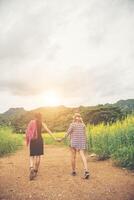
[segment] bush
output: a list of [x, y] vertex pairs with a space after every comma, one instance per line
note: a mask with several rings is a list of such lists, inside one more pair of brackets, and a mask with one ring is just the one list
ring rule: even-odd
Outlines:
[[119, 149], [117, 149], [117, 150], [112, 156], [113, 159], [115, 164], [118, 166], [126, 167], [126, 168], [130, 169], [134, 169], [134, 146], [131, 146], [127, 147], [123, 147]]
[[2, 128], [1, 126], [0, 131], [0, 157], [6, 154], [14, 152], [19, 149], [20, 149], [21, 145], [22, 147], [23, 140], [21, 135], [12, 133], [12, 130], [8, 128], [4, 127]]
[[117, 163], [121, 166], [131, 169], [134, 168], [134, 120], [134, 116], [130, 116], [125, 119], [126, 120], [121, 121], [117, 121], [116, 123], [109, 125], [107, 125], [101, 124], [97, 126], [89, 125], [88, 128], [88, 151], [92, 151], [99, 155], [100, 159], [106, 159], [110, 157], [112, 157], [114, 160], [117, 159]]

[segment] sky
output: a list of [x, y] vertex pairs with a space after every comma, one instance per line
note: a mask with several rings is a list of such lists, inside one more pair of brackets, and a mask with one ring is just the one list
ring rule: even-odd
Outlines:
[[28, 110], [38, 107], [61, 104], [66, 106], [93, 105], [109, 103], [113, 103], [121, 99], [127, 99], [134, 98], [134, 6], [134, 0], [53, 0], [0, 0], [0, 112], [4, 112], [11, 107], [23, 107]]

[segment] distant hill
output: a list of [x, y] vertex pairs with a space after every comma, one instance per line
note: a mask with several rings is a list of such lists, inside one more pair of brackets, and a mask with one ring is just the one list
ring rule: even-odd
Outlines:
[[7, 125], [11, 123], [11, 121], [16, 120], [14, 119], [18, 118], [27, 113], [27, 111], [25, 111], [25, 109], [21, 107], [22, 108], [11, 108], [2, 114], [0, 114], [0, 125], [3, 124]]
[[116, 103], [114, 105], [119, 107], [123, 112], [129, 113], [134, 112], [134, 99], [129, 99], [127, 100], [120, 100]]
[[6, 118], [6, 116], [10, 118], [10, 117], [19, 116], [25, 113], [26, 113], [25, 109], [22, 107], [18, 108], [11, 108], [5, 112], [4, 111], [3, 116], [5, 116]]
[[119, 120], [123, 118], [128, 114], [132, 113], [134, 110], [134, 99], [130, 99], [126, 100], [121, 100], [113, 104], [109, 104], [93, 106], [81, 106], [74, 108], [67, 107], [63, 106], [53, 107], [42, 107], [29, 111], [27, 111], [23, 108], [11, 108], [7, 111], [2, 114], [0, 114], [0, 125], [11, 125], [17, 133], [21, 131], [24, 132], [28, 123], [32, 118], [33, 120], [34, 114], [35, 112], [39, 112], [41, 113], [43, 117], [43, 121], [47, 122], [48, 127], [54, 131], [62, 131], [66, 130], [69, 124], [72, 120], [72, 117], [75, 112], [80, 112], [82, 116], [85, 123], [97, 124], [102, 123], [102, 122], [106, 124], [108, 123], [112, 123], [119, 119]]

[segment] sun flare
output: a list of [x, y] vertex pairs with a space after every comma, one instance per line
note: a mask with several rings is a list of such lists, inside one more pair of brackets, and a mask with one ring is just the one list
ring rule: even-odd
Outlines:
[[43, 95], [43, 99], [45, 106], [57, 106], [61, 104], [61, 98], [59, 94], [58, 93], [58, 92], [52, 90], [50, 91], [46, 91]]

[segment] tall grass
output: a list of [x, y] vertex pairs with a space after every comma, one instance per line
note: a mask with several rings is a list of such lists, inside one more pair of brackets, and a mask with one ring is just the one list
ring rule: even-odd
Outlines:
[[101, 124], [97, 126], [94, 126], [88, 125], [88, 150], [91, 151], [96, 152], [94, 153], [98, 154], [100, 159], [106, 159], [110, 157], [114, 160], [116, 164], [130, 169], [134, 169], [134, 116], [129, 116], [123, 121], [118, 121], [115, 123], [111, 125], [107, 125]]
[[6, 127], [0, 127], [0, 157], [6, 154], [14, 152], [22, 146], [23, 140], [22, 135], [12, 133], [12, 130], [10, 128]]

